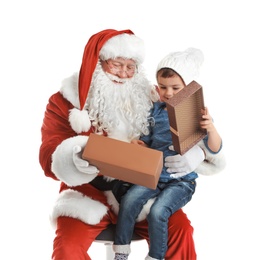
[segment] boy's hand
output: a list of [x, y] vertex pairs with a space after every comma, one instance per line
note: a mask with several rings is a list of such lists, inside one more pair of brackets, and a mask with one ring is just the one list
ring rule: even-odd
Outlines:
[[202, 129], [206, 129], [208, 133], [213, 131], [214, 129], [215, 131], [215, 128], [213, 124], [213, 120], [209, 113], [208, 109], [209, 108], [205, 107], [206, 108], [201, 110], [202, 114], [202, 120], [200, 121], [200, 125]]
[[136, 139], [134, 139], [130, 142], [133, 144], [141, 145], [142, 146], [147, 147], [147, 146], [143, 141]]

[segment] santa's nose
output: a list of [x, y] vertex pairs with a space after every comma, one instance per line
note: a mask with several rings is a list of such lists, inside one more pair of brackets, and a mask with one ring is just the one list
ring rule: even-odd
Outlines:
[[128, 75], [127, 71], [123, 69], [124, 70], [120, 70], [117, 72], [117, 76], [121, 78], [128, 78], [132, 77]]

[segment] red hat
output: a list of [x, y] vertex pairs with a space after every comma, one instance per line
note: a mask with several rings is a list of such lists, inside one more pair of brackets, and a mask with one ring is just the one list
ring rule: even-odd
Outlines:
[[84, 50], [82, 61], [82, 63], [79, 74], [79, 93], [80, 109], [82, 110], [85, 104], [86, 100], [89, 90], [92, 78], [92, 76], [99, 58], [104, 60], [118, 57], [122, 57], [130, 59], [134, 59], [137, 63], [141, 63], [144, 58], [144, 45], [142, 41], [134, 35], [134, 33], [130, 30], [125, 30], [119, 31], [111, 29], [107, 29], [102, 31], [91, 36]]

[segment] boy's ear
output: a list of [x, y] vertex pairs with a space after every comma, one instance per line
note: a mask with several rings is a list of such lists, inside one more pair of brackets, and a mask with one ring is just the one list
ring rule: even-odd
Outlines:
[[155, 85], [155, 88], [158, 94], [159, 94], [159, 89], [158, 85]]

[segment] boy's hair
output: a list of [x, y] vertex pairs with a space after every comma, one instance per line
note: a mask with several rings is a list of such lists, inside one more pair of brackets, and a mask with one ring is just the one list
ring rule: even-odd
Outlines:
[[180, 77], [184, 84], [185, 84], [185, 83], [182, 77], [174, 70], [170, 68], [163, 68], [158, 71], [156, 77], [158, 81], [158, 77], [166, 78], [170, 78], [176, 76], [176, 75]]

